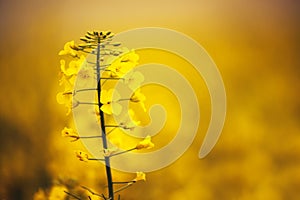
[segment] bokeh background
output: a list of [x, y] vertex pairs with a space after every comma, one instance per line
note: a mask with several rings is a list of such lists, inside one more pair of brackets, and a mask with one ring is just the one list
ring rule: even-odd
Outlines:
[[[140, 0], [122, 1], [104, 1], [100, 0], [82, 1], [74, 0], [58, 1], [16, 0], [8, 1], [0, 0], [0, 7], [0, 84], [1, 97], [0, 102], [0, 147], [1, 151], [0, 164], [0, 199], [32, 199], [34, 194], [40, 189], [49, 192], [52, 186], [59, 182], [77, 181], [100, 192], [105, 192], [104, 167], [98, 163], [81, 163], [74, 157], [74, 150], [83, 148], [80, 143], [71, 143], [60, 135], [61, 129], [70, 122], [66, 117], [64, 108], [56, 103], [55, 96], [58, 91], [59, 51], [68, 40], [76, 40], [88, 30], [111, 30], [116, 33], [134, 28], [155, 26], [173, 29], [188, 35], [197, 41], [206, 49], [217, 65], [223, 77], [227, 94], [228, 106], [226, 122], [221, 137], [213, 151], [205, 159], [199, 160], [197, 154], [209, 121], [209, 95], [204, 92], [200, 129], [196, 139], [187, 152], [171, 166], [148, 174], [146, 182], [137, 184], [122, 193], [123, 199], [164, 199], [168, 200], [185, 199], [225, 200], [272, 199], [300, 199], [300, 129], [299, 76], [300, 34], [299, 29], [300, 5], [298, 0], [242, 1], [234, 0], [226, 1], [216, 0], [208, 1], [186, 0], [144, 1]], [[117, 180], [130, 179], [135, 175], [113, 171]], [[152, 94], [151, 99], [157, 98]], [[150, 106], [151, 100], [146, 105]]]

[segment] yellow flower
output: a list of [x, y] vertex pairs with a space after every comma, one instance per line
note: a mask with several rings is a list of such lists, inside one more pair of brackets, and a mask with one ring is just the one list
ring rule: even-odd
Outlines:
[[66, 91], [73, 90], [74, 80], [76, 79], [71, 79], [68, 77], [63, 73], [61, 73], [61, 77], [59, 81], [59, 84], [60, 86], [64, 86], [65, 90]]
[[130, 99], [130, 101], [137, 103], [140, 103], [144, 111], [146, 111], [145, 105], [144, 102], [146, 99], [145, 95], [143, 95], [140, 91], [140, 89], [136, 90], [133, 94]]
[[71, 42], [67, 42], [64, 46], [64, 49], [59, 52], [59, 55], [70, 55], [74, 57], [77, 57], [78, 56], [76, 51], [73, 49], [75, 46], [74, 41], [69, 41]]
[[119, 151], [119, 148], [117, 147], [111, 147], [113, 148], [104, 149], [103, 151], [103, 155], [106, 157], [108, 157], [112, 155], [118, 151]]
[[91, 85], [95, 80], [95, 76], [94, 74], [95, 72], [91, 67], [85, 66], [84, 65], [78, 73], [77, 76], [77, 82], [78, 86], [83, 87], [87, 85]]
[[56, 99], [59, 104], [64, 104], [67, 109], [67, 111], [66, 115], [69, 115], [71, 111], [73, 106], [72, 105], [72, 96], [73, 96], [71, 91], [67, 92], [60, 92], [56, 95]]
[[137, 55], [134, 50], [131, 51], [125, 54], [121, 57], [121, 62], [130, 62], [136, 64], [137, 64], [137, 62], [139, 59], [138, 53]]
[[73, 95], [71, 91], [66, 91], [64, 92], [60, 92], [56, 95], [56, 99], [59, 104], [64, 104], [67, 109], [67, 111], [66, 115], [69, 115], [72, 109], [73, 108], [77, 107], [79, 104], [79, 102], [74, 99], [72, 99]]
[[124, 129], [128, 129], [132, 131], [136, 126], [140, 124], [140, 121], [135, 120], [134, 117], [135, 119], [135, 114], [133, 110], [131, 109], [130, 108], [128, 112], [129, 116], [129, 117], [127, 116], [125, 120], [122, 120], [124, 121], [120, 124]]
[[61, 132], [61, 133], [63, 137], [69, 137], [74, 139], [71, 141], [75, 141], [79, 139], [80, 138], [77, 134], [74, 129], [65, 127]]
[[136, 178], [132, 180], [135, 182], [140, 181], [146, 181], [146, 174], [143, 172], [136, 172]]
[[87, 153], [80, 151], [75, 151], [75, 153], [78, 159], [81, 161], [87, 162], [89, 159], [89, 157]]
[[67, 191], [67, 188], [63, 186], [55, 186], [53, 187], [52, 187], [50, 192], [49, 199], [50, 200], [60, 200], [65, 199], [65, 198], [67, 194], [63, 191]]
[[135, 148], [138, 150], [143, 149], [150, 149], [154, 147], [154, 145], [151, 141], [151, 136], [148, 135], [145, 139], [137, 144]]
[[62, 59], [60, 62], [61, 66], [61, 71], [67, 76], [77, 75], [79, 70], [85, 59], [85, 56], [81, 55], [79, 59], [77, 59], [70, 61], [68, 68], [66, 68], [65, 62], [66, 61]]
[[130, 70], [137, 65], [139, 57], [134, 51], [131, 51], [122, 55], [118, 58], [113, 61], [111, 65], [107, 67], [107, 69], [109, 72], [109, 76], [114, 78], [117, 77], [121, 78], [122, 77]]
[[105, 113], [110, 115], [113, 114], [119, 115], [120, 114], [122, 110], [122, 106], [118, 103], [117, 102], [120, 98], [120, 96], [118, 92], [113, 89], [108, 90], [110, 91], [104, 90], [101, 91], [101, 95], [100, 102], [103, 104], [100, 109]]
[[[63, 104], [66, 106], [67, 110], [67, 115], [69, 115], [72, 109], [73, 108], [79, 105], [77, 101], [75, 99], [72, 103], [72, 99], [73, 95], [72, 93], [76, 77], [81, 66], [84, 61], [85, 57], [83, 56], [82, 56], [78, 59], [74, 60], [69, 63], [69, 67], [67, 69], [65, 60], [60, 60], [61, 68], [61, 78], [59, 81], [59, 85], [64, 86], [64, 92], [59, 92], [56, 97], [57, 101], [59, 104]], [[80, 78], [82, 77], [81, 75]]]
[[64, 59], [61, 59], [60, 62], [60, 68], [63, 73], [67, 70], [64, 68], [66, 68], [65, 65], [66, 63]]
[[132, 71], [127, 74], [126, 73], [125, 80], [124, 79], [125, 83], [125, 85], [126, 83], [131, 90], [136, 90], [141, 84], [144, 80], [144, 77], [142, 73], [140, 72], [136, 72]]
[[65, 60], [62, 60], [60, 61], [61, 65], [60, 77], [59, 84], [60, 86], [64, 86], [66, 92], [67, 91], [73, 90], [75, 79], [76, 81], [76, 72], [75, 74], [72, 70], [66, 69], [65, 64]]

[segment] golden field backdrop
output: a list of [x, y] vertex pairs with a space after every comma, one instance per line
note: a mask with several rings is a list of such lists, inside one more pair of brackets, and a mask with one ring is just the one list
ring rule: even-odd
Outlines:
[[[217, 65], [223, 78], [227, 95], [227, 116], [223, 132], [215, 148], [205, 159], [199, 160], [197, 154], [209, 122], [210, 111], [209, 97], [206, 90], [194, 80], [193, 86], [199, 89], [197, 95], [201, 101], [201, 121], [199, 133], [189, 150], [171, 166], [148, 174], [146, 182], [137, 184], [122, 193], [123, 199], [164, 199], [168, 200], [187, 199], [197, 199], [212, 200], [216, 199], [233, 200], [298, 199], [300, 195], [300, 120], [299, 43], [299, 2], [291, 0], [258, 1], [219, 0], [205, 1], [189, 0], [160, 1], [156, 0], [146, 1], [129, 0], [125, 1], [77, 1], [58, 1], [16, 0], [12, 1], [0, 1], [0, 89], [1, 93], [0, 108], [1, 153], [0, 164], [0, 199], [31, 199], [40, 188], [48, 192], [55, 181], [72, 179], [101, 192], [105, 192], [104, 167], [98, 163], [83, 163], [78, 161], [74, 155], [74, 150], [83, 148], [80, 143], [70, 143], [68, 139], [62, 138], [60, 132], [63, 127], [69, 123], [63, 106], [57, 104], [55, 97], [58, 90], [59, 52], [67, 41], [76, 40], [88, 30], [111, 30], [116, 33], [135, 28], [154, 26], [173, 29], [190, 36], [205, 48]], [[161, 102], [166, 106], [171, 104], [164, 102], [173, 99], [172, 95], [163, 99], [145, 88], [149, 96], [145, 106]], [[163, 144], [173, 136], [166, 131], [163, 135], [159, 135], [153, 140]], [[176, 60], [166, 56], [156, 58], [160, 61], [176, 65]], [[129, 178], [133, 175], [114, 171], [114, 176], [118, 179]], [[171, 105], [177, 105], [174, 99]], [[172, 113], [172, 107], [166, 109]]]

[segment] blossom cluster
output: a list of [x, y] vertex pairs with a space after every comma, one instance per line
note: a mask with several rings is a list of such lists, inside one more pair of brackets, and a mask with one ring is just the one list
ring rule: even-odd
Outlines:
[[[148, 136], [131, 148], [123, 150], [117, 147], [109, 148], [107, 144], [107, 135], [115, 129], [132, 130], [141, 123], [136, 119], [133, 108], [126, 111], [128, 117], [118, 124], [105, 124], [106, 120], [123, 112], [122, 101], [126, 101], [139, 104], [144, 111], [146, 111], [145, 103], [146, 99], [145, 95], [141, 91], [140, 87], [144, 79], [143, 73], [132, 70], [138, 65], [139, 55], [133, 50], [129, 50], [125, 48], [120, 48], [120, 43], [111, 41], [114, 35], [111, 31], [88, 31], [85, 36], [79, 39], [85, 43], [76, 45], [74, 41], [67, 42], [64, 46], [64, 49], [59, 52], [59, 56], [65, 56], [66, 58], [60, 60], [60, 76], [59, 85], [63, 87], [63, 91], [59, 92], [56, 97], [58, 103], [66, 106], [68, 116], [71, 112], [82, 104], [89, 104], [94, 109], [102, 130], [100, 135], [80, 136], [74, 128], [66, 127], [61, 131], [62, 136], [70, 138], [72, 142], [79, 140], [88, 139], [101, 138], [103, 142], [103, 146], [98, 148], [103, 150], [103, 157], [95, 158], [83, 151], [75, 151], [76, 157], [81, 161], [87, 162], [93, 160], [103, 161], [108, 166], [106, 170], [108, 186], [108, 196], [101, 194], [100, 196], [104, 199], [114, 200], [114, 195], [138, 181], [146, 180], [146, 175], [142, 172], [137, 172], [136, 176], [132, 181], [118, 182], [113, 182], [111, 175], [111, 171], [109, 164], [111, 157], [137, 150], [146, 149], [150, 149], [154, 147], [150, 136]], [[121, 97], [117, 90], [112, 87], [108, 88], [102, 87], [109, 81], [115, 81], [121, 80], [132, 91], [132, 95], [128, 97]], [[83, 92], [95, 90], [95, 102], [85, 102], [77, 99], [76, 95]], [[97, 80], [97, 86], [89, 88], [83, 87], [91, 80]], [[119, 184], [126, 184], [115, 190], [113, 186]], [[83, 90], [75, 87], [76, 84], [82, 86]], [[87, 58], [91, 56], [95, 58], [91, 61]], [[109, 132], [105, 131], [108, 127], [112, 128]], [[74, 196], [66, 190], [66, 194]]]

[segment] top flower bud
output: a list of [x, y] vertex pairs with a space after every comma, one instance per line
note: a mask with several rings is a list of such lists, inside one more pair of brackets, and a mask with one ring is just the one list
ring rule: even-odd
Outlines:
[[103, 40], [110, 38], [112, 38], [114, 35], [115, 34], [110, 31], [88, 31], [85, 36], [86, 37], [81, 37], [80, 40], [81, 40], [88, 43], [98, 42], [98, 39]]

